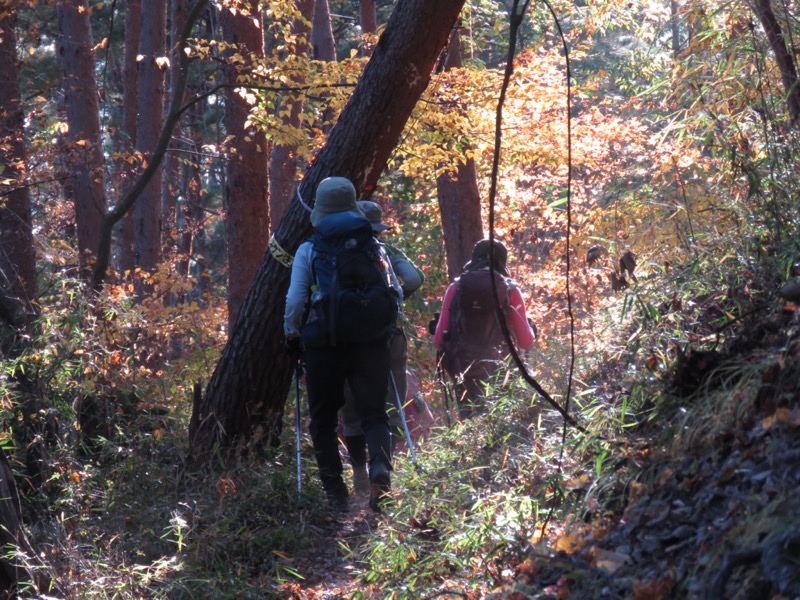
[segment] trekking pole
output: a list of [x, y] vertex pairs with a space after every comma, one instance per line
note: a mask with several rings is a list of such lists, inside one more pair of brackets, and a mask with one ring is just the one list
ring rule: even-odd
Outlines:
[[295, 382], [296, 398], [295, 411], [296, 445], [297, 486], [297, 496], [299, 502], [301, 494], [301, 433], [300, 429], [301, 425], [300, 406], [300, 375], [302, 368], [302, 364], [299, 358], [295, 370]]
[[398, 411], [399, 411], [403, 427], [406, 438], [412, 458], [412, 462], [416, 462], [416, 455], [403, 409], [403, 405], [399, 395], [399, 391], [395, 380], [393, 372], [390, 371], [390, 378], [392, 386], [394, 390]]

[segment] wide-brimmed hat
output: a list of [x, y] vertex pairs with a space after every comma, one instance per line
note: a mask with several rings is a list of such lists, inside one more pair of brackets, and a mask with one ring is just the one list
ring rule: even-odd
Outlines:
[[356, 191], [353, 185], [348, 179], [341, 177], [329, 177], [319, 182], [316, 192], [314, 205], [310, 218], [312, 226], [317, 227], [324, 218], [333, 214], [349, 211], [359, 213], [361, 212], [356, 203]]
[[481, 269], [489, 267], [489, 260], [490, 244], [493, 245], [494, 253], [494, 266], [495, 270], [508, 277], [507, 264], [507, 248], [497, 239], [491, 240], [487, 238], [478, 241], [473, 247], [471, 259], [464, 267], [465, 271]]
[[374, 232], [381, 232], [391, 228], [392, 227], [382, 222], [382, 213], [383, 211], [380, 205], [375, 202], [366, 200], [359, 200], [357, 203], [359, 209], [370, 222]]

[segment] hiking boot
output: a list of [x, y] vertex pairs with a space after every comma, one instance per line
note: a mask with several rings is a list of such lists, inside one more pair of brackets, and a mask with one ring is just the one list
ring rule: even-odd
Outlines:
[[347, 487], [340, 475], [323, 483], [327, 498], [329, 507], [334, 513], [346, 513], [349, 509], [349, 500]]
[[329, 507], [333, 512], [338, 514], [347, 513], [349, 510], [349, 498], [346, 490], [326, 493]]
[[369, 506], [375, 513], [380, 513], [385, 506], [391, 502], [390, 470], [388, 465], [383, 462], [375, 462], [372, 466], [370, 474], [370, 495]]
[[353, 489], [355, 494], [362, 495], [366, 495], [370, 490], [370, 481], [366, 463], [361, 465], [353, 465]]

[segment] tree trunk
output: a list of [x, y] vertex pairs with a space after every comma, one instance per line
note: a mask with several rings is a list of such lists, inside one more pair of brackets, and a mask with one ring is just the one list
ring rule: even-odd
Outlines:
[[[469, 260], [474, 244], [483, 237], [483, 225], [481, 213], [481, 200], [477, 182], [477, 175], [474, 160], [470, 158], [454, 166], [453, 170], [437, 177], [437, 192], [447, 259], [448, 276], [451, 281], [460, 273], [465, 263]], [[458, 30], [454, 30], [449, 41], [446, 59], [443, 66], [445, 70], [463, 67], [462, 48]]]
[[[0, 156], [3, 178], [9, 182], [0, 185], [3, 198], [0, 207], [0, 319], [8, 322], [15, 329], [19, 329], [28, 323], [34, 314], [32, 307], [37, 291], [34, 250], [31, 223], [31, 210], [26, 178], [26, 158], [23, 136], [24, 122], [17, 65], [16, 27], [19, 2], [6, 2], [0, 13], [0, 80], [3, 84], [0, 88], [0, 144], [5, 150]], [[25, 553], [33, 565], [38, 564], [37, 556], [24, 531], [18, 494], [12, 469], [4, 451], [0, 448], [0, 546], [4, 548], [0, 562], [0, 598], [16, 598], [20, 584], [34, 581], [32, 574], [7, 556], [8, 547], [16, 548]], [[47, 591], [47, 578], [42, 575], [36, 583], [39, 591]], [[0, 348], [0, 353], [7, 356], [8, 348]]]
[[437, 177], [437, 193], [447, 260], [448, 277], [452, 281], [461, 271], [464, 265], [470, 258], [473, 245], [484, 236], [481, 214], [481, 201], [477, 183], [476, 168], [473, 159], [468, 159], [466, 163], [459, 163], [453, 172]]
[[17, 4], [13, 3], [0, 14], [0, 81], [4, 82], [0, 87], [0, 147], [5, 149], [0, 155], [0, 165], [4, 182], [0, 183], [0, 260], [0, 312], [5, 320], [16, 327], [23, 326], [34, 314], [32, 306], [37, 294], [36, 264], [31, 223], [31, 207], [27, 184], [25, 147], [23, 137], [24, 126], [17, 65], [16, 18]]
[[680, 50], [680, 45], [679, 10], [678, 0], [670, 0], [671, 20], [670, 18], [671, 36], [671, 47], [673, 60], [678, 61]]
[[313, 50], [313, 57], [318, 60], [332, 62], [336, 60], [336, 53], [335, 42], [331, 25], [330, 16], [330, 12], [328, 0], [316, 0], [314, 12], [314, 16], [311, 37], [311, 42]]
[[[142, 0], [140, 41], [139, 48], [137, 98], [138, 113], [136, 125], [136, 145], [146, 161], [151, 162], [162, 131], [166, 60], [166, 0]], [[161, 259], [161, 168], [157, 168], [136, 202], [135, 213], [135, 265], [146, 272], [153, 272], [159, 264]]]
[[202, 147], [201, 124], [203, 120], [202, 108], [200, 104], [196, 104], [191, 107], [190, 118], [191, 123], [187, 128], [190, 154], [196, 158], [184, 162], [183, 169], [184, 189], [182, 211], [183, 218], [179, 230], [180, 248], [184, 258], [178, 272], [186, 275], [190, 275], [190, 263], [197, 265], [193, 274], [198, 284], [194, 294], [200, 306], [204, 306], [205, 302], [208, 280], [206, 276], [205, 241], [205, 215], [203, 201], [205, 196], [202, 192], [203, 181], [201, 164]]
[[755, 7], [758, 17], [766, 33], [770, 45], [774, 53], [780, 71], [783, 84], [786, 91], [788, 110], [791, 121], [796, 126], [800, 121], [800, 88], [795, 60], [793, 55], [788, 47], [779, 23], [772, 8], [770, 0], [756, 0]]
[[152, 154], [141, 173], [131, 184], [117, 204], [104, 218], [101, 229], [99, 250], [92, 277], [91, 285], [95, 290], [102, 287], [110, 261], [113, 228], [131, 209], [151, 182], [158, 171], [171, 138], [172, 132], [181, 115], [188, 108], [184, 104], [184, 95], [189, 72], [189, 58], [185, 50], [192, 28], [198, 17], [207, 8], [207, 0], [197, 0], [187, 15], [185, 27], [179, 39], [174, 42], [178, 47], [173, 56], [177, 58], [170, 67], [180, 72], [180, 76], [176, 78], [177, 85], [172, 91], [169, 111], [163, 124], [159, 124], [160, 133]]
[[[269, 227], [268, 180], [267, 168], [268, 158], [266, 137], [264, 132], [247, 123], [252, 106], [232, 87], [225, 91], [225, 123], [227, 134], [232, 138], [227, 155], [227, 175], [224, 195], [228, 278], [228, 320], [231, 327], [235, 321], [266, 250]], [[249, 56], [260, 58], [264, 56], [264, 38], [260, 20], [253, 17], [258, 14], [258, 0], [250, 0], [243, 6], [252, 12], [222, 9], [221, 20], [224, 40], [235, 47], [235, 51], [247, 60]], [[225, 69], [225, 80], [235, 86], [240, 67], [229, 64]]]
[[95, 67], [92, 45], [88, 2], [84, 0], [62, 0], [57, 5], [60, 39], [58, 48], [63, 74], [64, 99], [68, 129], [65, 136], [67, 161], [70, 179], [65, 187], [72, 196], [75, 208], [75, 217], [77, 228], [77, 243], [82, 275], [88, 277], [90, 273], [89, 266], [98, 254], [101, 224], [107, 209], [104, 187], [104, 162], [100, 132], [98, 94], [94, 72]]
[[[311, 35], [311, 43], [313, 50], [313, 56], [316, 60], [332, 62], [337, 61], [335, 41], [331, 21], [329, 4], [328, 0], [316, 0]], [[320, 117], [321, 128], [327, 135], [332, 128], [333, 118], [333, 110], [328, 106], [323, 111]], [[277, 227], [277, 222], [272, 225], [273, 229]]]
[[[137, 65], [136, 58], [138, 54], [141, 20], [141, 0], [126, 0], [125, 12], [123, 95], [123, 119], [119, 150], [121, 158], [118, 162], [119, 179], [118, 183], [119, 189], [128, 189], [135, 174], [135, 167], [125, 159], [133, 154], [136, 147], [137, 93]], [[135, 266], [134, 255], [134, 231], [135, 227], [133, 211], [128, 211], [120, 223], [118, 235], [118, 268], [121, 273], [132, 272]]]
[[[270, 227], [273, 232], [291, 202], [297, 170], [297, 143], [275, 143], [272, 148], [269, 164], [269, 199]], [[302, 97], [299, 93], [286, 92], [281, 99], [281, 104], [288, 108], [288, 114], [283, 118], [284, 126], [290, 130], [300, 130], [300, 115], [303, 109]], [[308, 56], [310, 48], [310, 25], [306, 22], [297, 18], [292, 25], [292, 35], [296, 37], [296, 44], [293, 54], [297, 56]], [[316, 0], [295, 0], [296, 8], [308, 22], [312, 22]]]
[[[335, 175], [350, 178], [359, 193], [370, 191], [376, 184], [414, 106], [429, 83], [433, 67], [465, 0], [404, 0], [397, 5], [351, 97], [325, 145], [297, 189], [304, 201], [312, 205], [317, 184], [325, 177]], [[196, 461], [209, 460], [216, 446], [227, 449], [263, 443], [276, 443], [292, 373], [290, 361], [281, 351], [283, 332], [283, 312], [290, 271], [270, 254], [266, 255], [236, 322], [204, 396], [196, 399], [190, 426], [191, 458]], [[275, 242], [292, 255], [312, 230], [307, 213], [296, 195], [275, 234]]]
[[[175, 231], [176, 223], [177, 200], [181, 192], [181, 166], [176, 153], [180, 138], [181, 122], [176, 123], [177, 135], [173, 135], [164, 158], [162, 181], [161, 205], [161, 222], [162, 252], [167, 251], [171, 255], [175, 254], [177, 236]], [[176, 43], [184, 29], [186, 14], [186, 0], [170, 0], [170, 64], [177, 64], [178, 57], [176, 55], [180, 50]], [[180, 85], [180, 73], [178, 69], [169, 69], [169, 93]]]
[[[360, 0], [360, 25], [362, 36], [365, 34], [375, 34], [377, 30], [377, 16], [375, 0]], [[365, 56], [371, 56], [373, 49], [371, 44], [362, 39], [362, 51]]]

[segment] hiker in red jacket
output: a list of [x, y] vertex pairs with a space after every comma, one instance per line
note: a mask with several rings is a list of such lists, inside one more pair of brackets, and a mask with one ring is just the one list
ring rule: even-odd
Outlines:
[[[490, 239], [482, 239], [475, 244], [471, 259], [446, 291], [439, 320], [435, 327], [434, 341], [441, 354], [441, 366], [455, 383], [456, 398], [461, 419], [469, 417], [483, 402], [485, 387], [505, 364], [509, 351], [498, 319], [489, 266]], [[496, 290], [498, 299], [516, 350], [526, 352], [535, 341], [535, 333], [527, 318], [524, 300], [516, 282], [510, 277], [507, 268], [507, 250], [501, 242], [494, 240], [493, 252]]]

